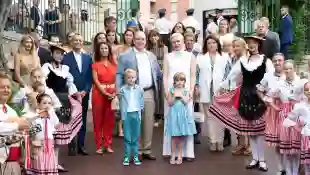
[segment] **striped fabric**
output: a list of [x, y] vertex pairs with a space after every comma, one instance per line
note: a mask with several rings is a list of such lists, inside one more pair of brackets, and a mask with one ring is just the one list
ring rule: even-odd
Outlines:
[[[265, 140], [268, 146], [277, 147], [278, 147], [280, 142], [279, 133], [280, 135], [279, 127], [282, 127], [281, 118], [280, 120], [279, 112], [270, 107], [268, 107], [264, 116], [266, 123]], [[275, 99], [275, 105], [279, 106], [280, 104], [280, 99]]]
[[[301, 150], [301, 135], [300, 131], [298, 131], [293, 127], [287, 128], [282, 125], [278, 125], [279, 129], [279, 141], [280, 139], [279, 145], [280, 153], [283, 154], [299, 154]], [[286, 118], [288, 113], [292, 111], [293, 105], [297, 102], [284, 102], [280, 105], [281, 107], [281, 111], [279, 117], [280, 123], [283, 123], [284, 119]]]
[[227, 128], [232, 130], [235, 132], [239, 135], [247, 135], [251, 136], [260, 135], [264, 135], [265, 129], [265, 121], [263, 117], [259, 118], [260, 119], [250, 121], [246, 120], [245, 120], [239, 115], [238, 111], [234, 106], [233, 108], [234, 102], [233, 98], [235, 97], [236, 91], [237, 90], [233, 90], [223, 94], [214, 96], [213, 104], [210, 106], [209, 111], [210, 115], [220, 120]]
[[63, 124], [62, 122], [60, 126], [54, 134], [54, 138], [56, 146], [57, 145], [65, 145], [70, 143], [72, 139], [76, 136], [80, 129], [82, 125], [82, 109], [81, 102], [78, 101], [71, 97], [69, 97], [69, 100], [72, 106], [71, 115], [71, 119], [69, 123], [67, 124]]
[[310, 164], [310, 142], [309, 144], [310, 140], [310, 137], [306, 136], [302, 136], [301, 145], [301, 155], [300, 160], [301, 158], [301, 164]]
[[[32, 160], [31, 164], [31, 168], [30, 168], [26, 170], [27, 174], [32, 175], [58, 175], [58, 168], [56, 162], [54, 148], [54, 140], [50, 139], [48, 139], [47, 144], [42, 147], [40, 147], [36, 148], [38, 153]], [[48, 149], [46, 152], [44, 151], [47, 147]]]

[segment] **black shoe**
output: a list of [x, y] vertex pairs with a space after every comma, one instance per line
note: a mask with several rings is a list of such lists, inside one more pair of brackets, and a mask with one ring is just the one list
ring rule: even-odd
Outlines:
[[194, 142], [196, 144], [201, 144], [201, 143], [200, 139], [195, 139]]
[[79, 148], [78, 150], [78, 154], [85, 156], [89, 155], [85, 149], [83, 148]]
[[188, 162], [194, 162], [196, 160], [193, 158], [184, 158], [182, 159]]
[[142, 155], [143, 159], [150, 160], [156, 160], [156, 157], [151, 154], [144, 154]]
[[77, 153], [75, 149], [70, 149], [69, 147], [68, 152], [68, 156], [76, 156], [77, 154]]
[[[253, 160], [252, 160], [250, 164], [246, 166], [246, 169], [254, 169], [259, 167], [259, 161]], [[255, 163], [255, 165], [253, 161], [257, 162]]]
[[286, 171], [285, 170], [281, 170], [283, 171], [280, 171], [281, 175], [286, 175]]

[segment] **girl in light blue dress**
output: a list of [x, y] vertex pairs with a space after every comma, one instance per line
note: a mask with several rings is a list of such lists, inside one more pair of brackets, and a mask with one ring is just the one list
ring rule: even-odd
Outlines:
[[[184, 73], [176, 73], [173, 78], [174, 82], [173, 88], [170, 89], [168, 94], [167, 99], [169, 106], [169, 110], [168, 114], [165, 119], [165, 124], [166, 126], [164, 131], [166, 135], [171, 137], [171, 155], [170, 164], [182, 164], [182, 160], [183, 142], [185, 137], [196, 134], [196, 130], [194, 121], [193, 117], [189, 117], [190, 113], [188, 107], [188, 102], [190, 102], [189, 92], [185, 88], [186, 77]], [[175, 156], [176, 148], [178, 149], [177, 153], [178, 153], [176, 161], [176, 154]]]

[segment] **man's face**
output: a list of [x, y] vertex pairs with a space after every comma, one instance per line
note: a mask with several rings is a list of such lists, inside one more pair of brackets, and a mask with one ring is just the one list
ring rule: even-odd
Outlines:
[[280, 9], [281, 15], [286, 15], [288, 13], [288, 9], [284, 7], [283, 7]]
[[33, 5], [34, 5], [38, 6], [40, 2], [40, 0], [33, 0]]
[[116, 20], [113, 20], [108, 23], [108, 28], [113, 31], [116, 29]]
[[137, 49], [144, 49], [146, 44], [146, 37], [144, 33], [143, 32], [140, 32], [136, 33], [134, 40], [134, 44]]
[[192, 37], [186, 37], [185, 39], [185, 43], [186, 49], [193, 49], [194, 43], [194, 38]]
[[6, 102], [9, 98], [11, 94], [11, 83], [9, 79], [0, 79], [0, 102], [2, 103], [6, 103]]
[[265, 35], [268, 29], [267, 25], [265, 23], [261, 22], [257, 25], [256, 33], [259, 35]]
[[83, 45], [83, 37], [80, 35], [74, 35], [74, 38], [73, 36], [72, 41], [73, 47], [77, 49], [81, 49]]

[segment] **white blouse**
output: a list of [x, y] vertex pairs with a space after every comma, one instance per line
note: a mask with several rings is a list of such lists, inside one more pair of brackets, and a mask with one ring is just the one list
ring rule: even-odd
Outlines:
[[275, 75], [275, 73], [265, 73], [264, 76], [259, 85], [257, 85], [257, 89], [262, 92], [267, 92], [272, 89], [276, 87], [279, 82], [280, 81], [285, 79], [285, 76], [284, 75], [280, 76]]
[[310, 136], [310, 104], [306, 102], [302, 102], [295, 104], [293, 110], [289, 113], [287, 117], [284, 121], [283, 123], [284, 127], [289, 127], [298, 125], [297, 124], [298, 120], [304, 123], [304, 127], [302, 128], [301, 132], [303, 135]]
[[75, 93], [78, 92], [78, 91], [74, 83], [74, 79], [70, 72], [69, 71], [69, 67], [66, 65], [62, 65], [58, 68], [55, 68], [52, 64], [48, 63], [45, 63], [42, 67], [42, 71], [45, 77], [47, 78], [48, 74], [49, 76], [50, 71], [53, 71], [56, 75], [61, 77], [66, 78], [67, 82], [67, 84], [68, 90], [70, 95]]
[[[241, 64], [243, 65], [245, 69], [249, 71], [253, 71], [263, 64], [264, 56], [262, 55], [261, 54], [259, 59], [248, 59], [248, 57], [244, 56], [242, 57], [235, 63], [227, 77], [220, 85], [220, 87], [224, 89], [229, 89], [230, 87], [228, 86], [232, 83], [236, 83], [238, 79], [238, 77], [242, 74], [241, 69]], [[266, 62], [266, 72], [274, 73], [275, 70], [273, 65], [270, 59], [267, 59]]]
[[[35, 140], [43, 141], [45, 139], [45, 135], [44, 135], [47, 128], [47, 135], [48, 139], [53, 139], [53, 135], [56, 130], [55, 126], [59, 124], [59, 120], [54, 110], [52, 109], [48, 112], [49, 114], [49, 118], [38, 118], [32, 123], [37, 124], [38, 124], [42, 127], [42, 131], [38, 132], [35, 137]], [[47, 121], [46, 126], [45, 123], [46, 119]]]
[[298, 76], [296, 76], [292, 82], [287, 82], [289, 81], [283, 80], [279, 81], [275, 87], [271, 88], [269, 92], [266, 94], [270, 97], [278, 97], [280, 98], [282, 102], [286, 102], [292, 100], [298, 101], [302, 100], [303, 96], [303, 86], [302, 82]]

